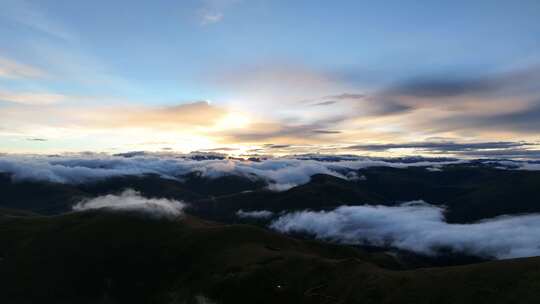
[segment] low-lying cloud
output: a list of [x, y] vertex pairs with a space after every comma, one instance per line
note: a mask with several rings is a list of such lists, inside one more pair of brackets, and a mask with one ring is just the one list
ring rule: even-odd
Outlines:
[[0, 156], [0, 172], [10, 173], [13, 180], [31, 180], [78, 184], [96, 181], [116, 176], [154, 174], [167, 178], [181, 180], [186, 174], [195, 173], [206, 178], [217, 178], [229, 175], [237, 175], [252, 179], [261, 179], [266, 181], [270, 189], [278, 191], [286, 190], [308, 182], [314, 174], [326, 174], [345, 179], [356, 179], [357, 174], [350, 174], [351, 171], [372, 167], [383, 166], [396, 168], [441, 166], [464, 162], [459, 160], [439, 161], [433, 161], [422, 159], [411, 161], [393, 161], [358, 157], [346, 158], [342, 160], [336, 156], [325, 158], [320, 155], [313, 159], [309, 158], [277, 158], [260, 161], [246, 161], [230, 159], [209, 159], [197, 160], [192, 158], [169, 155], [156, 155], [141, 153], [129, 157], [98, 154], [67, 156], [18, 156], [12, 155]]
[[427, 204], [422, 201], [413, 201], [397, 206], [342, 206], [331, 211], [305, 211], [290, 213], [282, 216], [272, 222], [271, 227], [279, 232], [290, 233], [294, 232], [311, 234], [319, 239], [348, 244], [359, 244], [379, 246], [387, 246], [428, 255], [435, 255], [443, 250], [501, 259], [534, 256], [540, 255], [540, 214], [496, 217], [469, 224], [450, 224], [445, 221], [443, 208]]
[[182, 215], [185, 204], [179, 201], [160, 198], [145, 198], [138, 192], [131, 189], [127, 189], [118, 195], [110, 194], [82, 201], [73, 206], [73, 210], [78, 211], [101, 209], [119, 211], [135, 211], [142, 212], [156, 218], [167, 218], [172, 219]]
[[272, 212], [267, 210], [247, 211], [239, 210], [235, 213], [239, 218], [248, 219], [266, 219], [270, 218], [275, 214]]

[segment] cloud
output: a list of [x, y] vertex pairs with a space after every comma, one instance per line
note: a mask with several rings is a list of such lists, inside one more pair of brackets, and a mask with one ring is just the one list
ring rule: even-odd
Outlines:
[[[238, 102], [235, 106], [242, 107], [262, 118], [246, 128], [223, 135], [227, 143], [243, 143], [256, 144], [269, 141], [282, 142], [298, 145], [348, 145], [352, 142], [363, 140], [387, 143], [405, 142], [413, 140], [426, 140], [431, 137], [445, 137], [460, 141], [493, 142], [517, 139], [531, 141], [538, 130], [540, 118], [540, 89], [537, 84], [540, 80], [540, 66], [473, 75], [457, 72], [416, 77], [380, 88], [363, 88], [344, 82], [330, 73], [295, 64], [273, 65], [244, 66], [239, 69], [216, 74], [225, 74], [218, 84], [225, 92], [230, 91], [231, 99]], [[423, 152], [437, 151], [424, 147]], [[384, 151], [371, 149], [373, 153]], [[342, 132], [324, 132], [336, 130]]]
[[525, 69], [515, 70], [496, 74], [473, 77], [469, 76], [451, 75], [438, 76], [434, 75], [420, 77], [403, 82], [385, 90], [384, 93], [395, 96], [407, 96], [437, 98], [442, 97], [449, 97], [469, 95], [509, 95], [512, 93], [517, 93], [522, 94], [532, 92], [538, 93], [540, 89], [535, 86], [534, 82], [540, 78], [540, 66], [534, 66]]
[[428, 78], [422, 78], [409, 81], [390, 88], [385, 91], [385, 93], [394, 95], [437, 98], [438, 97], [451, 97], [460, 95], [471, 94], [491, 93], [491, 91], [497, 89], [494, 82], [483, 79], [465, 79], [443, 78], [436, 78], [430, 77]]
[[204, 149], [201, 151], [206, 152], [223, 152], [230, 151], [234, 151], [238, 150], [236, 148], [228, 147], [217, 147], [219, 148]]
[[225, 11], [229, 10], [233, 6], [239, 3], [241, 0], [202, 0], [203, 4], [201, 9], [199, 11], [199, 20], [200, 24], [204, 26], [214, 24], [222, 21], [225, 16]]
[[281, 149], [290, 147], [292, 145], [284, 144], [268, 144], [264, 145], [264, 148], [267, 149]]
[[[144, 144], [151, 142], [166, 142], [162, 145], [186, 152], [190, 150], [212, 148], [223, 137], [219, 134], [235, 127], [225, 123], [229, 113], [228, 109], [212, 105], [205, 101], [190, 102], [172, 106], [146, 106], [138, 104], [93, 105], [89, 102], [100, 98], [76, 98], [57, 95], [7, 95], [0, 91], [0, 99], [8, 99], [13, 102], [3, 103], [0, 107], [0, 129], [14, 138], [40, 137], [59, 140], [55, 141], [56, 148], [52, 152], [57, 152], [65, 146], [77, 147], [78, 150], [112, 150], [113, 148], [130, 146], [134, 149], [147, 149], [152, 145], [155, 150], [162, 148], [154, 144]], [[7, 146], [4, 149], [13, 147]], [[82, 102], [72, 102], [82, 100]], [[60, 102], [65, 100], [70, 102]]]
[[3, 0], [1, 4], [0, 16], [17, 23], [18, 26], [23, 26], [28, 28], [48, 35], [57, 39], [70, 40], [74, 39], [76, 37], [64, 26], [58, 22], [58, 18], [53, 18], [40, 9], [39, 5], [34, 5], [30, 2], [25, 0]]
[[389, 107], [403, 107], [403, 111], [396, 111], [394, 115], [401, 115], [402, 128], [419, 131], [426, 130], [433, 134], [448, 132], [465, 132], [482, 135], [497, 133], [519, 134], [526, 135], [540, 130], [540, 96], [540, 88], [537, 84], [540, 80], [540, 65], [533, 65], [527, 68], [510, 70], [496, 73], [473, 76], [451, 73], [439, 75], [428, 75], [407, 80], [376, 92], [369, 97], [375, 102], [382, 103]]
[[365, 144], [349, 146], [350, 149], [369, 151], [381, 151], [393, 149], [408, 148], [420, 149], [434, 151], [439, 151], [451, 153], [452, 152], [456, 152], [480, 150], [493, 149], [504, 149], [520, 147], [524, 147], [532, 144], [533, 143], [521, 142], [485, 142], [463, 143], [459, 143], [450, 141], [430, 142], [419, 142], [391, 144]]
[[397, 168], [434, 166], [441, 167], [447, 164], [463, 163], [463, 161], [441, 161], [435, 162], [422, 160], [403, 162], [397, 161], [393, 162], [382, 160], [353, 157], [342, 160], [338, 157], [324, 158], [321, 154], [312, 159], [306, 156], [302, 159], [294, 158], [281, 158], [269, 159], [255, 162], [227, 159], [189, 158], [189, 155], [164, 155], [157, 153], [137, 153], [124, 156], [111, 156], [104, 154], [95, 154], [64, 156], [24, 156], [10, 155], [0, 156], [0, 172], [10, 173], [13, 180], [40, 180], [61, 183], [85, 183], [117, 176], [130, 175], [156, 174], [166, 178], [177, 179], [181, 180], [183, 175], [195, 172], [206, 178], [216, 178], [229, 175], [238, 175], [248, 178], [265, 180], [271, 190], [282, 191], [309, 182], [312, 175], [319, 174], [326, 174], [345, 179], [353, 179], [357, 176], [348, 174], [352, 171], [375, 166], [385, 166]]
[[215, 23], [220, 22], [223, 18], [223, 13], [217, 12], [204, 12], [201, 16], [201, 23], [202, 25], [206, 25]]
[[273, 216], [274, 214], [273, 212], [265, 210], [249, 211], [237, 210], [236, 214], [239, 218], [260, 219], [267, 219]]
[[521, 162], [513, 160], [500, 160], [496, 161], [489, 161], [485, 163], [493, 165], [501, 169], [516, 170], [536, 171], [540, 171], [540, 164], [538, 161], [534, 162]]
[[48, 140], [44, 138], [28, 138], [26, 140], [30, 141], [34, 141], [43, 142]]
[[38, 93], [20, 92], [16, 92], [4, 91], [0, 90], [0, 101], [6, 101], [26, 105], [50, 105], [62, 102], [66, 100], [67, 96], [59, 94], [49, 93]]
[[338, 104], [345, 115], [344, 118], [351, 119], [362, 117], [397, 114], [410, 110], [410, 106], [391, 102], [386, 102], [376, 97], [378, 95], [372, 95], [356, 93], [343, 93], [321, 97], [310, 102], [317, 101], [311, 106], [328, 106], [333, 105], [337, 108]]
[[326, 129], [345, 119], [340, 116], [335, 116], [329, 118], [314, 120], [308, 123], [291, 123], [287, 122], [275, 123], [253, 123], [248, 128], [235, 131], [233, 130], [223, 134], [228, 141], [238, 142], [247, 142], [256, 143], [272, 141], [291, 141], [297, 143], [319, 143], [322, 136], [330, 134], [338, 134], [342, 132], [333, 131], [327, 132]]
[[343, 100], [352, 99], [362, 99], [367, 97], [367, 95], [366, 94], [354, 93], [344, 93], [340, 94], [327, 96], [324, 98], [331, 99]]
[[28, 65], [0, 56], [0, 77], [9, 78], [38, 78], [43, 77], [47, 74], [45, 72], [38, 68]]
[[[0, 128], [25, 137], [34, 136], [54, 139], [65, 138], [65, 142], [55, 141], [55, 146], [74, 146], [75, 141], [95, 145], [81, 149], [97, 149], [109, 151], [133, 144], [136, 137], [138, 143], [152, 141], [168, 142], [164, 146], [180, 151], [206, 150], [222, 146], [249, 147], [270, 142], [312, 146], [313, 151], [323, 151], [328, 146], [353, 147], [336, 153], [349, 153], [363, 146], [373, 155], [390, 150], [367, 145], [363, 142], [395, 143], [422, 140], [435, 136], [464, 141], [502, 142], [517, 139], [533, 141], [540, 111], [534, 107], [540, 100], [530, 98], [538, 92], [531, 83], [535, 77], [534, 69], [527, 72], [514, 71], [472, 78], [453, 76], [406, 81], [377, 91], [351, 87], [327, 73], [297, 65], [269, 64], [243, 67], [213, 74], [217, 90], [230, 97], [217, 103], [198, 101], [172, 106], [154, 106], [129, 103], [114, 106], [87, 102], [65, 103], [61, 101], [73, 100], [73, 96], [49, 95], [26, 92], [19, 94], [0, 92], [0, 97], [13, 103], [0, 107]], [[426, 146], [413, 148], [426, 153], [437, 153], [441, 151]], [[138, 145], [129, 149], [149, 149], [158, 150], [163, 147]], [[31, 109], [28, 105], [46, 104], [47, 108]], [[31, 148], [21, 147], [8, 150], [26, 152]]]
[[312, 106], [327, 106], [332, 105], [337, 103], [337, 101], [333, 101], [331, 100], [329, 101], [323, 101], [312, 104]]
[[[347, 89], [339, 80], [328, 74], [301, 64], [288, 62], [265, 62], [267, 63], [226, 67], [211, 76], [209, 80], [214, 83], [220, 90], [230, 95], [231, 103], [239, 107], [247, 108], [250, 112], [263, 114], [266, 119], [283, 119], [287, 117], [301, 118], [300, 116], [308, 111], [315, 119], [328, 118], [329, 114], [334, 114], [334, 106], [319, 107], [309, 106], [313, 104], [333, 100], [325, 97], [337, 94]], [[281, 107], [276, 107], [277, 103]]]
[[338, 134], [342, 133], [341, 131], [333, 130], [313, 130], [314, 133], [323, 134]]
[[382, 144], [364, 144], [349, 146], [348, 149], [363, 151], [374, 151], [378, 152], [396, 149], [413, 149], [417, 152], [433, 154], [455, 155], [462, 157], [485, 158], [493, 157], [511, 159], [515, 158], [532, 159], [540, 158], [540, 150], [533, 148], [538, 146], [538, 143], [526, 142], [499, 141], [497, 142], [464, 142], [442, 141], [427, 141], [423, 142], [400, 143]]
[[456, 123], [462, 123], [471, 127], [477, 127], [490, 130], [496, 130], [502, 128], [512, 130], [516, 130], [523, 133], [537, 134], [540, 130], [540, 96], [533, 106], [510, 113], [504, 113], [485, 118], [480, 118], [476, 120], [466, 121], [456, 121]]
[[110, 194], [82, 201], [73, 206], [73, 211], [83, 211], [100, 209], [118, 211], [134, 211], [143, 212], [157, 218], [168, 218], [173, 219], [183, 215], [182, 209], [186, 206], [183, 202], [168, 199], [146, 198], [141, 196], [140, 193], [131, 189], [127, 189], [117, 195]]
[[298, 232], [311, 234], [319, 239], [348, 244], [365, 244], [377, 246], [389, 246], [428, 255], [435, 255], [441, 250], [445, 250], [501, 259], [534, 256], [540, 255], [540, 215], [536, 214], [517, 216], [506, 216], [489, 219], [469, 224], [447, 224], [444, 219], [444, 209], [417, 200], [394, 207], [382, 206], [343, 206], [331, 211], [304, 211], [286, 214], [271, 223], [271, 228], [285, 233]]
[[465, 156], [477, 158], [481, 157], [484, 158], [492, 158], [515, 159], [540, 159], [540, 150], [536, 149], [524, 149], [520, 148], [518, 149], [505, 149], [483, 150], [474, 150], [460, 151], [458, 154], [462, 156]]
[[107, 110], [86, 113], [82, 119], [86, 119], [87, 124], [94, 124], [101, 127], [128, 127], [132, 126], [147, 127], [170, 128], [184, 126], [206, 126], [214, 123], [221, 118], [223, 118], [227, 113], [225, 109], [214, 106], [205, 101], [195, 101], [174, 106], [158, 107], [128, 107], [121, 109], [120, 107]]

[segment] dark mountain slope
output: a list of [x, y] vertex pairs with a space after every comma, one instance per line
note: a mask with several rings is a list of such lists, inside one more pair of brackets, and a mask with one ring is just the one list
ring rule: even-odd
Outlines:
[[448, 222], [469, 222], [501, 215], [534, 212], [540, 212], [540, 171], [501, 170], [489, 167], [476, 167], [464, 165], [446, 167], [443, 171], [429, 171], [422, 168], [397, 169], [391, 168], [372, 168], [361, 171], [366, 177], [363, 187], [383, 196], [386, 203], [421, 199], [429, 203], [438, 205], [442, 204], [448, 207], [447, 218]]
[[128, 188], [136, 190], [146, 197], [153, 197], [168, 198], [172, 199], [193, 201], [205, 197], [204, 195], [198, 193], [187, 187], [181, 182], [177, 180], [163, 178], [154, 174], [147, 174], [139, 176], [121, 176], [73, 186], [83, 192], [88, 196], [91, 197], [113, 193], [116, 193]]
[[0, 285], [3, 289], [0, 298], [1, 303], [203, 303], [203, 299], [210, 299], [217, 303], [488, 303], [537, 303], [540, 299], [540, 258], [534, 258], [493, 262], [465, 266], [409, 270], [393, 270], [398, 266], [392, 258], [383, 254], [369, 254], [352, 248], [297, 240], [248, 225], [224, 225], [207, 222], [191, 217], [173, 221], [150, 220], [139, 214], [100, 212], [86, 212], [52, 217], [0, 215]]
[[198, 215], [216, 220], [227, 221], [235, 219], [235, 212], [240, 209], [247, 210], [268, 210], [276, 212], [285, 211], [311, 209], [328, 209], [337, 206], [354, 202], [360, 202], [369, 204], [381, 203], [385, 202], [382, 196], [363, 187], [361, 183], [350, 181], [328, 175], [318, 174], [311, 177], [311, 180], [307, 184], [301, 185], [282, 192], [263, 190], [244, 192], [205, 199], [194, 202], [190, 207], [190, 211]]
[[330, 209], [342, 205], [374, 204], [393, 205], [412, 200], [423, 200], [434, 205], [444, 205], [448, 208], [446, 214], [448, 222], [470, 222], [501, 215], [540, 212], [540, 171], [518, 171], [500, 170], [487, 167], [451, 166], [442, 171], [429, 171], [424, 168], [413, 168], [401, 169], [384, 167], [364, 169], [358, 172], [367, 178], [364, 180], [350, 181], [327, 175], [314, 175], [309, 183], [281, 192], [274, 192], [261, 190], [203, 199], [192, 204], [192, 212], [200, 216], [225, 221], [234, 219], [234, 212], [239, 209], [248, 210], [268, 210], [276, 212], [309, 209], [315, 210]]
[[67, 184], [39, 181], [13, 181], [9, 174], [0, 173], [0, 207], [27, 210], [47, 215], [57, 214], [70, 211], [73, 204], [85, 198], [119, 192], [128, 188], [138, 191], [145, 197], [152, 197], [167, 198], [191, 202], [218, 195], [227, 195], [244, 191], [259, 189], [267, 185], [260, 180], [255, 180], [238, 176], [225, 176], [213, 179], [206, 179], [193, 174], [187, 176], [179, 180], [167, 179], [154, 174], [122, 176], [108, 178], [101, 180], [79, 184]]
[[8, 175], [0, 175], [0, 207], [22, 209], [44, 214], [56, 214], [70, 210], [72, 204], [84, 198], [111, 193], [117, 193], [129, 187], [141, 192], [144, 196], [171, 198], [188, 202], [190, 206], [188, 211], [200, 217], [228, 222], [239, 220], [235, 215], [237, 210], [270, 210], [276, 212], [309, 209], [318, 210], [334, 208], [341, 205], [380, 204], [390, 205], [413, 200], [423, 200], [432, 204], [447, 206], [447, 218], [449, 222], [470, 222], [501, 215], [540, 212], [540, 171], [501, 170], [486, 166], [456, 165], [445, 167], [443, 171], [431, 171], [424, 168], [409, 168], [403, 169], [384, 167], [377, 167], [359, 170], [358, 174], [367, 178], [353, 181], [322, 174], [312, 176], [311, 181], [307, 183], [282, 192], [276, 192], [265, 189], [266, 183], [258, 179], [231, 175], [212, 179], [193, 174], [183, 176], [181, 180], [164, 179], [156, 175], [128, 176], [116, 177], [79, 185], [24, 181], [12, 182]]
[[71, 205], [84, 198], [87, 194], [73, 186], [65, 184], [40, 181], [12, 181], [10, 176], [7, 174], [0, 173], [0, 207], [7, 208], [26, 210], [44, 214], [56, 214], [71, 210]]

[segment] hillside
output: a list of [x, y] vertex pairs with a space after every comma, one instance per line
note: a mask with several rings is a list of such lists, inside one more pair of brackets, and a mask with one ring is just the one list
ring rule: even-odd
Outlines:
[[298, 240], [248, 225], [225, 225], [205, 221], [189, 216], [171, 221], [147, 219], [144, 215], [108, 212], [83, 212], [51, 217], [4, 214], [0, 219], [0, 284], [4, 287], [0, 300], [5, 303], [213, 303], [204, 301], [209, 299], [219, 303], [513, 303], [537, 303], [540, 298], [540, 258], [531, 258], [483, 263], [465, 266], [406, 270], [393, 257], [380, 253], [369, 253], [353, 248]]
[[229, 222], [239, 221], [235, 214], [239, 210], [270, 210], [275, 212], [310, 209], [323, 210], [343, 205], [379, 204], [392, 205], [411, 200], [422, 200], [435, 205], [443, 205], [447, 207], [446, 217], [449, 222], [465, 223], [503, 215], [540, 212], [540, 171], [502, 170], [489, 166], [455, 165], [446, 167], [441, 171], [430, 171], [422, 167], [404, 168], [374, 167], [356, 171], [365, 178], [357, 180], [348, 180], [326, 174], [314, 174], [309, 182], [284, 191], [271, 191], [266, 188], [267, 182], [257, 178], [234, 175], [227, 175], [216, 178], [205, 178], [191, 173], [175, 180], [150, 174], [113, 177], [87, 183], [71, 184], [40, 181], [12, 181], [8, 174], [0, 174], [0, 188], [3, 192], [0, 202], [0, 207], [27, 210], [44, 214], [56, 214], [71, 210], [72, 205], [83, 198], [118, 192], [128, 188], [134, 189], [149, 197], [171, 198], [188, 202], [192, 213], [203, 218]]

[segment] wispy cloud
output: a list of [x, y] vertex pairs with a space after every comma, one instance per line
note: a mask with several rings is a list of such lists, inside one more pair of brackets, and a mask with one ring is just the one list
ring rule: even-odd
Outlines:
[[184, 135], [201, 141], [212, 133], [214, 129], [226, 130], [227, 126], [220, 123], [227, 115], [227, 109], [210, 105], [206, 102], [194, 102], [171, 106], [156, 107], [130, 104], [101, 105], [92, 105], [92, 101], [102, 99], [98, 97], [85, 97], [77, 96], [73, 97], [55, 94], [12, 93], [0, 91], [0, 100], [4, 100], [10, 103], [0, 107], [0, 114], [3, 118], [0, 124], [5, 130], [20, 134], [25, 137], [36, 136], [51, 138], [59, 134], [73, 138], [80, 138], [90, 134], [99, 134], [123, 144], [136, 143], [143, 141], [159, 141], [169, 143], [180, 140]]
[[513, 141], [481, 142], [458, 142], [446, 140], [438, 141], [410, 142], [399, 143], [377, 144], [359, 144], [346, 147], [348, 149], [366, 152], [383, 152], [402, 149], [407, 149], [416, 153], [441, 154], [464, 157], [487, 158], [493, 157], [506, 158], [540, 158], [540, 152], [537, 148], [540, 144], [535, 142]]
[[207, 25], [216, 23], [220, 22], [223, 18], [224, 17], [223, 13], [219, 12], [210, 12], [206, 11], [201, 14], [201, 25]]
[[48, 140], [44, 138], [43, 138], [27, 138], [28, 141], [34, 141], [43, 142]]
[[338, 134], [342, 133], [341, 131], [333, 130], [313, 130], [314, 133], [321, 134]]
[[6, 101], [26, 105], [50, 105], [59, 103], [65, 101], [67, 98], [67, 96], [61, 94], [47, 93], [38, 93], [20, 92], [16, 92], [4, 91], [0, 90], [0, 101]]
[[43, 11], [37, 6], [26, 0], [5, 0], [0, 3], [0, 16], [28, 28], [48, 35], [55, 38], [66, 40], [72, 40], [75, 36], [66, 27]]
[[369, 151], [380, 151], [394, 149], [402, 149], [406, 148], [421, 149], [446, 152], [455, 152], [492, 149], [504, 149], [529, 146], [534, 144], [525, 142], [483, 142], [461, 143], [449, 141], [432, 142], [428, 141], [424, 142], [401, 143], [379, 144], [363, 144], [351, 146], [348, 148]]
[[452, 132], [465, 132], [482, 134], [501, 132], [525, 133], [538, 131], [538, 127], [540, 103], [540, 89], [537, 84], [540, 80], [540, 68], [537, 64], [525, 69], [513, 70], [474, 77], [462, 75], [450, 74], [443, 77], [439, 76], [428, 76], [412, 79], [387, 88], [375, 94], [372, 98], [378, 102], [403, 107], [402, 116], [403, 120], [410, 122], [405, 124], [407, 128], [430, 130], [435, 133]]
[[199, 18], [200, 24], [204, 26], [213, 24], [221, 22], [225, 16], [225, 11], [229, 9], [234, 5], [238, 4], [241, 0], [203, 0], [202, 6], [199, 12]]
[[332, 105], [337, 103], [337, 101], [331, 100], [327, 101], [325, 101], [317, 102], [311, 105], [314, 106], [327, 106]]
[[46, 76], [46, 72], [36, 67], [21, 63], [14, 60], [10, 59], [0, 56], [0, 77], [9, 78], [38, 78]]

